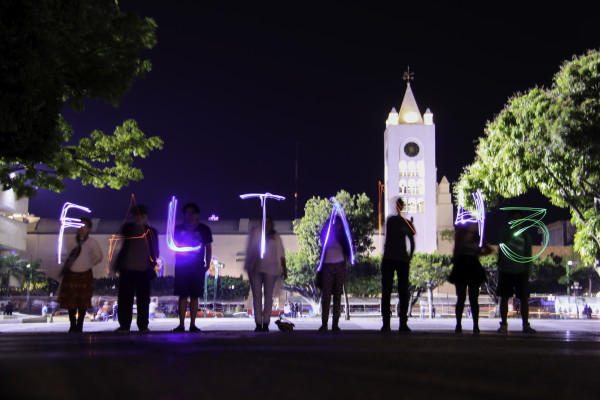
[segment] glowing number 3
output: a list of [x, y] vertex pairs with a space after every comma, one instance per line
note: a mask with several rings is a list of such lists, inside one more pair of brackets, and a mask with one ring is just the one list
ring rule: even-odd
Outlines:
[[500, 210], [512, 210], [533, 211], [533, 213], [526, 217], [509, 221], [509, 224], [512, 230], [526, 223], [526, 225], [517, 230], [514, 234], [515, 237], [519, 235], [526, 230], [533, 227], [537, 227], [542, 230], [544, 241], [544, 245], [542, 250], [538, 254], [528, 257], [517, 254], [504, 243], [500, 243], [499, 247], [506, 257], [513, 261], [521, 263], [527, 263], [532, 261], [537, 258], [543, 253], [549, 242], [549, 232], [545, 224], [540, 221], [546, 214], [546, 209], [540, 208], [516, 207], [507, 207]]

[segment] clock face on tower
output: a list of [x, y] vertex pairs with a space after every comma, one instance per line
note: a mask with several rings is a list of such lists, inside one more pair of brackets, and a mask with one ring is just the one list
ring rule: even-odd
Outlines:
[[416, 142], [408, 142], [404, 147], [404, 152], [407, 156], [412, 157], [418, 156], [420, 149]]

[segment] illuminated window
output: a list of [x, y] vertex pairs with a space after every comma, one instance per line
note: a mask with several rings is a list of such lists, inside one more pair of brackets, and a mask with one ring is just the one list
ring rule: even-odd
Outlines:
[[408, 175], [407, 170], [407, 165], [406, 161], [400, 161], [399, 166], [400, 177], [404, 177]]
[[418, 179], [417, 182], [417, 190], [419, 195], [424, 195], [425, 193], [425, 188], [424, 179]]
[[417, 203], [417, 213], [424, 213], [425, 211], [425, 206], [424, 199], [422, 198], [418, 198]]
[[417, 203], [415, 198], [410, 198], [408, 199], [407, 212], [410, 213], [416, 213], [417, 211]]
[[409, 179], [408, 184], [408, 189], [407, 194], [412, 195], [418, 194], [417, 193], [416, 183], [415, 179]]
[[416, 164], [414, 161], [410, 161], [409, 163], [408, 161], [408, 176], [415, 177], [417, 176], [417, 169]]
[[424, 177], [425, 173], [425, 169], [424, 162], [425, 161], [421, 160], [417, 162], [417, 165], [418, 177]]
[[399, 194], [407, 194], [407, 182], [405, 179], [401, 179], [399, 185]]

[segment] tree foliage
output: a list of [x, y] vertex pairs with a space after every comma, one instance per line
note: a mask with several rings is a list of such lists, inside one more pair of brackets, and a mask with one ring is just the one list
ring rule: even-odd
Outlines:
[[320, 292], [315, 283], [316, 270], [317, 266], [309, 262], [306, 252], [299, 251], [298, 253], [286, 252], [286, 264], [288, 275], [285, 285], [311, 301], [314, 310], [318, 310], [320, 302]]
[[[452, 268], [452, 255], [443, 255], [436, 251], [432, 253], [415, 253], [410, 263], [409, 280], [410, 284], [414, 287], [412, 293], [417, 293], [417, 297], [423, 291], [427, 291], [428, 296], [429, 312], [430, 318], [432, 315], [432, 292], [440, 285], [446, 281]], [[415, 301], [411, 301], [411, 311], [413, 302]]]
[[30, 281], [32, 285], [48, 282], [44, 271], [40, 270], [41, 260], [37, 259], [33, 261], [21, 258], [18, 254], [9, 254], [7, 255], [0, 255], [0, 283], [6, 296], [10, 296], [10, 282], [12, 277], [14, 281], [16, 281], [21, 288], [25, 288]]
[[156, 23], [151, 19], [121, 12], [115, 0], [62, 1], [58, 0], [5, 0], [0, 3], [0, 95], [0, 181], [3, 190], [14, 189], [18, 196], [33, 196], [37, 187], [58, 191], [64, 190], [63, 179], [80, 179], [83, 184], [119, 189], [130, 181], [142, 179], [142, 171], [132, 166], [134, 157], [146, 157], [151, 149], [162, 148], [162, 141], [159, 137], [146, 138], [135, 122], [131, 120], [116, 128], [114, 134], [108, 136], [97, 130], [77, 143], [69, 143], [74, 131], [60, 113], [66, 104], [78, 112], [84, 111], [84, 98], [101, 99], [116, 106], [138, 77], [143, 77], [151, 68], [150, 61], [142, 59], [142, 52], [156, 44]]
[[348, 294], [357, 297], [373, 297], [381, 294], [381, 256], [371, 256], [369, 257], [361, 257], [357, 260], [356, 264], [348, 269], [345, 286]]
[[411, 284], [422, 289], [429, 289], [433, 290], [446, 281], [452, 268], [452, 255], [443, 255], [436, 251], [432, 253], [415, 253], [410, 264], [410, 272], [409, 279]]
[[524, 93], [517, 94], [510, 99], [503, 110], [486, 126], [485, 135], [477, 144], [475, 161], [465, 168], [458, 182], [454, 187], [456, 198], [462, 192], [467, 205], [473, 208], [472, 200], [468, 194], [480, 189], [483, 193], [488, 205], [493, 206], [499, 196], [510, 198], [518, 196], [532, 189], [536, 189], [558, 207], [569, 207], [577, 231], [574, 248], [588, 264], [600, 259], [600, 140], [600, 53], [594, 50], [564, 63], [554, 78], [551, 88], [534, 88]]

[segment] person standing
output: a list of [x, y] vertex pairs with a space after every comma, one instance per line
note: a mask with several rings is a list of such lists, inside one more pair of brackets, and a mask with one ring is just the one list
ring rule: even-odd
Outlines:
[[[260, 256], [260, 244], [261, 232], [260, 225], [256, 224], [250, 231], [246, 254], [245, 269], [248, 274], [253, 297], [253, 309], [256, 327], [254, 332], [268, 332], [273, 302], [273, 295], [276, 281], [281, 275], [285, 281], [287, 278], [287, 271], [285, 261], [285, 254], [281, 238], [274, 229], [272, 218], [267, 215], [265, 225], [265, 251], [263, 259]], [[263, 294], [264, 296], [264, 308], [263, 305]]]
[[[321, 269], [318, 273], [322, 275], [318, 278], [322, 295], [321, 301], [322, 307], [322, 324], [318, 331], [321, 332], [327, 332], [330, 309], [330, 305], [333, 299], [332, 332], [340, 332], [339, 321], [341, 310], [341, 298], [347, 274], [347, 262], [350, 256], [350, 248], [344, 231], [342, 219], [338, 215], [333, 215], [329, 218], [335, 218], [334, 223], [330, 225], [330, 219], [326, 222], [321, 232], [321, 243], [323, 243], [323, 264]], [[301, 304], [297, 303], [298, 310]], [[331, 225], [331, 232], [328, 231]]]
[[[397, 198], [395, 205], [398, 214], [394, 216], [390, 216], [386, 223], [385, 244], [382, 262], [382, 313], [383, 325], [381, 329], [382, 333], [391, 331], [390, 325], [391, 313], [390, 302], [393, 284], [394, 272], [397, 276], [399, 303], [399, 318], [400, 322], [399, 327], [399, 332], [409, 332], [411, 331], [407, 324], [408, 316], [409, 290], [409, 274], [410, 262], [414, 253], [414, 229], [411, 223], [401, 215], [405, 205], [402, 199]], [[407, 251], [406, 241], [408, 240], [410, 245], [410, 250]]]
[[453, 267], [450, 275], [448, 281], [456, 286], [457, 301], [455, 309], [456, 323], [455, 333], [462, 333], [462, 316], [468, 291], [470, 307], [470, 313], [473, 320], [473, 334], [478, 334], [480, 331], [478, 324], [479, 316], [479, 308], [478, 299], [480, 286], [486, 279], [486, 274], [479, 260], [480, 256], [486, 255], [491, 253], [491, 249], [488, 244], [484, 242], [482, 247], [479, 247], [480, 240], [477, 223], [468, 223], [455, 226], [455, 246], [453, 256]]
[[59, 291], [58, 300], [60, 307], [68, 310], [70, 324], [69, 333], [82, 332], [84, 319], [87, 309], [92, 307], [91, 300], [93, 293], [93, 278], [92, 267], [102, 261], [103, 256], [97, 241], [89, 237], [89, 233], [92, 227], [92, 221], [86, 218], [80, 218], [83, 225], [77, 232], [75, 236], [70, 239], [67, 245], [68, 256], [63, 265], [61, 272], [62, 279]]
[[[508, 325], [507, 321], [508, 313], [508, 303], [510, 298], [514, 295], [520, 300], [520, 312], [522, 320], [522, 329], [524, 333], [537, 333], [529, 324], [529, 308], [528, 304], [529, 294], [528, 282], [532, 267], [532, 262], [518, 262], [508, 258], [501, 250], [498, 257], [498, 284], [496, 293], [500, 299], [500, 311], [501, 319], [499, 333], [508, 333]], [[531, 257], [532, 251], [532, 242], [531, 238], [527, 232], [522, 232], [515, 237], [514, 232], [507, 223], [501, 231], [501, 243], [503, 243], [515, 254], [522, 257]], [[509, 217], [510, 221], [524, 218], [519, 210], [511, 210]]]
[[198, 299], [204, 295], [205, 274], [212, 257], [212, 233], [208, 226], [199, 222], [200, 209], [195, 203], [188, 203], [182, 209], [184, 220], [183, 224], [176, 226], [174, 234], [176, 243], [180, 246], [193, 247], [202, 246], [199, 250], [187, 252], [177, 252], [176, 257], [174, 288], [174, 294], [179, 297], [178, 303], [179, 315], [179, 324], [172, 332], [185, 332], [185, 319], [189, 296], [190, 322], [189, 332], [200, 332], [195, 323], [198, 311]]
[[142, 205], [136, 205], [132, 211], [133, 220], [124, 224], [119, 231], [123, 243], [115, 264], [115, 272], [119, 273], [118, 302], [118, 315], [119, 327], [115, 332], [129, 332], [132, 320], [134, 296], [137, 300], [137, 324], [139, 332], [149, 332], [148, 326], [150, 295], [150, 281], [156, 277], [155, 267], [159, 252], [157, 239], [158, 235], [157, 231], [146, 223], [148, 219], [148, 209]]
[[118, 320], [118, 305], [117, 301], [115, 301], [112, 306], [112, 317], [114, 322], [117, 322]]
[[152, 299], [149, 306], [149, 320], [152, 321], [155, 319], [155, 316], [157, 308], [158, 307], [155, 299]]

